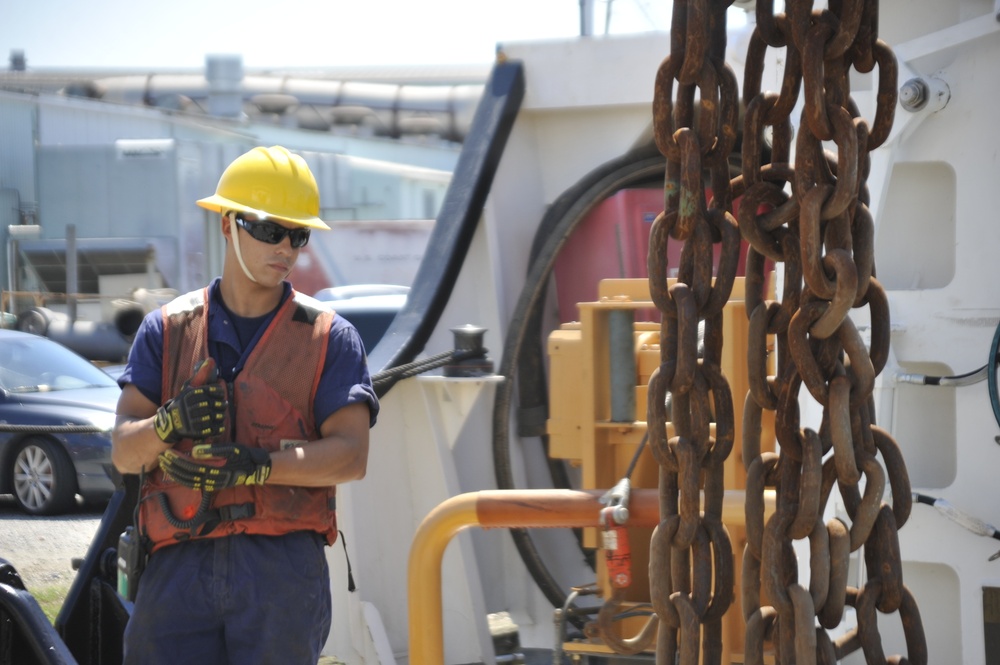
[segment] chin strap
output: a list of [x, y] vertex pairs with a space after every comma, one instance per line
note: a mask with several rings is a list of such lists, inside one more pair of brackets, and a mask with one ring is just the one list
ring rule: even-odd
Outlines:
[[239, 226], [236, 224], [234, 216], [232, 216], [232, 212], [226, 213], [230, 218], [233, 243], [236, 257], [245, 275], [253, 282], [258, 284], [258, 281], [251, 273], [247, 267], [243, 259], [239, 239]]

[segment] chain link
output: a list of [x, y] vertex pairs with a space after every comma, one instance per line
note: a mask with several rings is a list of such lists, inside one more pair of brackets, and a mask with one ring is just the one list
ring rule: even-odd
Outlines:
[[[831, 0], [830, 9], [814, 9], [812, 0], [788, 0], [786, 13], [774, 13], [773, 0], [758, 0], [743, 82], [744, 118], [740, 175], [730, 181], [729, 158], [735, 144], [740, 102], [735, 77], [725, 62], [727, 3], [704, 0], [674, 1], [670, 53], [657, 72], [653, 109], [655, 142], [667, 161], [663, 212], [655, 221], [650, 234], [649, 281], [652, 300], [662, 314], [660, 364], [649, 380], [647, 416], [651, 449], [660, 467], [660, 524], [653, 532], [650, 554], [651, 602], [658, 618], [657, 663], [689, 665], [720, 663], [721, 619], [731, 602], [733, 550], [721, 517], [724, 462], [733, 446], [734, 418], [731, 391], [721, 369], [722, 309], [730, 295], [739, 258], [739, 233], [749, 246], [746, 260], [749, 390], [743, 411], [743, 458], [747, 473], [746, 546], [743, 554], [742, 615], [746, 623], [745, 663], [763, 663], [768, 643], [778, 664], [832, 663], [861, 648], [868, 663], [885, 663], [875, 612], [900, 614], [910, 663], [927, 663], [927, 650], [917, 605], [903, 581], [898, 535], [912, 506], [909, 481], [897, 442], [875, 424], [873, 386], [888, 357], [889, 313], [885, 292], [874, 276], [874, 225], [868, 207], [869, 154], [890, 134], [896, 100], [896, 62], [891, 50], [877, 38], [878, 0]], [[875, 119], [869, 126], [851, 98], [850, 73], [878, 71]], [[779, 93], [761, 90], [768, 49], [784, 49], [784, 71]], [[799, 404], [802, 387], [823, 409], [819, 431], [800, 426]], [[863, 547], [868, 581], [859, 589], [848, 586], [849, 555]], [[761, 451], [763, 411], [773, 411], [779, 453]], [[794, 541], [809, 539], [809, 588], [800, 585]], [[838, 488], [849, 520], [822, 521], [834, 483]], [[784, 285], [780, 300], [768, 300], [768, 263], [780, 264]], [[825, 632], [840, 625], [847, 605], [855, 609], [859, 626], [834, 641]], [[667, 244], [684, 242], [675, 282], [668, 287]], [[867, 307], [872, 321], [868, 345], [849, 316], [853, 309]], [[775, 488], [776, 511], [765, 521], [764, 490]], [[664, 404], [670, 392], [673, 435], [669, 437]], [[719, 264], [712, 266], [714, 244], [721, 244]], [[892, 494], [892, 506], [882, 501], [887, 482]], [[733, 214], [733, 197], [741, 197], [737, 219]], [[773, 338], [774, 375], [768, 374]], [[803, 111], [793, 123], [800, 93]]]
[[[731, 390], [722, 370], [722, 311], [730, 297], [738, 269], [740, 236], [733, 209], [729, 158], [735, 146], [739, 113], [739, 96], [736, 76], [726, 63], [726, 4], [704, 0], [681, 0], [674, 3], [671, 51], [658, 70], [653, 108], [655, 141], [667, 159], [664, 212], [652, 223], [648, 272], [651, 296], [661, 313], [660, 366], [650, 375], [648, 419], [651, 449], [661, 468], [659, 486], [661, 521], [652, 534], [650, 557], [651, 602], [658, 618], [657, 662], [686, 665], [720, 663], [722, 652], [722, 618], [732, 602], [734, 567], [730, 537], [722, 522], [723, 466], [734, 444], [735, 421]], [[667, 245], [674, 242], [683, 242], [675, 283], [668, 287]], [[668, 437], [664, 406], [669, 391], [673, 435]], [[713, 265], [714, 245], [720, 245], [718, 265]], [[713, 195], [706, 201], [706, 186]]]

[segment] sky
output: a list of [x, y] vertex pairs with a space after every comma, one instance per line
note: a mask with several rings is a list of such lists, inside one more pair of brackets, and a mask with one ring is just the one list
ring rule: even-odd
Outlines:
[[[373, 66], [383, 65], [488, 64], [493, 61], [498, 42], [568, 38], [580, 35], [580, 0], [40, 0], [14, 0], [5, 4], [0, 30], [0, 56], [8, 60], [12, 51], [23, 51], [29, 70], [80, 68], [203, 68], [207, 54], [239, 54], [245, 68]], [[662, 0], [593, 0], [593, 33], [598, 35], [668, 30], [670, 2]]]

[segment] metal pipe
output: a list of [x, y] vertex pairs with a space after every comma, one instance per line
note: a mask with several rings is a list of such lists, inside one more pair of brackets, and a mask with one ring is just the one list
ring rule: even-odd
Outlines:
[[11, 233], [7, 243], [7, 269], [8, 287], [10, 292], [9, 303], [6, 308], [9, 313], [16, 316], [17, 312], [17, 299], [15, 294], [19, 289], [16, 267], [16, 259], [18, 247], [18, 238]]
[[634, 311], [630, 309], [618, 309], [608, 312], [608, 337], [609, 341], [611, 422], [632, 424], [636, 418], [636, 394], [637, 374], [636, 354], [634, 336]]
[[35, 307], [25, 312], [18, 320], [18, 326], [20, 330], [49, 338], [91, 361], [123, 362], [127, 358], [132, 342], [124, 336], [115, 323], [80, 320], [72, 321], [66, 313], [51, 310], [43, 307]]
[[9, 313], [16, 315], [19, 313], [18, 300], [18, 295], [21, 289], [20, 274], [18, 268], [19, 246], [20, 240], [40, 237], [40, 226], [33, 224], [8, 225], [8, 283], [10, 292], [9, 303]]
[[[284, 117], [294, 118], [300, 123], [320, 120], [320, 124], [338, 124], [368, 126], [378, 135], [428, 134], [428, 124], [453, 140], [464, 140], [469, 132], [479, 102], [487, 88], [478, 82], [479, 76], [470, 77], [470, 83], [445, 84], [387, 83], [261, 75], [245, 75], [238, 81], [238, 93], [230, 88], [227, 94], [235, 97], [230, 102], [239, 104], [239, 112], [259, 107], [254, 100], [263, 102], [264, 110], [273, 111], [276, 107], [267, 104], [280, 94], [285, 110]], [[179, 110], [210, 107], [216, 94], [207, 74], [170, 74], [113, 76], [92, 81], [89, 88], [97, 91], [90, 95], [105, 101], [138, 105], [149, 105]], [[63, 93], [72, 94], [71, 85]]]
[[593, 22], [594, 0], [579, 0], [580, 14], [580, 36], [585, 37], [592, 36], [594, 32], [593, 27]]
[[[572, 528], [597, 527], [605, 490], [489, 490], [462, 494], [452, 497], [435, 507], [425, 518], [415, 533], [408, 562], [408, 593], [409, 661], [423, 665], [438, 665], [444, 663], [442, 583], [442, 563], [445, 550], [452, 537], [468, 526], [488, 528], [528, 528], [549, 527]], [[651, 527], [659, 523], [658, 489], [637, 489], [630, 494], [630, 526]], [[740, 490], [727, 490], [724, 495], [722, 520], [727, 524], [744, 524], [744, 492]], [[774, 491], [765, 493], [765, 513], [770, 514], [774, 508]]]
[[76, 232], [75, 224], [67, 224], [66, 229], [66, 247], [65, 251], [66, 263], [65, 274], [66, 304], [70, 327], [77, 320], [77, 295], [79, 291], [78, 276], [79, 278]]
[[[479, 523], [477, 516], [477, 494], [463, 494], [451, 498], [440, 504], [427, 515], [415, 534], [408, 561], [408, 611], [410, 662], [430, 665], [444, 663], [441, 584], [442, 580], [441, 565], [446, 547], [451, 538], [462, 529]], [[420, 627], [421, 619], [425, 625]]]

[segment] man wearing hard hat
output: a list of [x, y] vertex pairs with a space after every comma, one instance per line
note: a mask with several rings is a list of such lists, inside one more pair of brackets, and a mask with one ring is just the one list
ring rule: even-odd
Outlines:
[[234, 160], [222, 175], [215, 194], [196, 203], [220, 215], [226, 250], [222, 276], [206, 287], [180, 297], [146, 316], [133, 344], [124, 374], [113, 439], [112, 460], [121, 473], [141, 475], [141, 492], [134, 533], [148, 556], [134, 598], [134, 609], [125, 632], [125, 663], [296, 663], [315, 665], [330, 629], [331, 604], [325, 547], [336, 540], [335, 486], [365, 476], [369, 431], [380, 408], [371, 383], [362, 341], [353, 326], [310, 297], [297, 293], [286, 280], [312, 231], [330, 228], [319, 218], [318, 187], [304, 159], [278, 146], [254, 149]]

